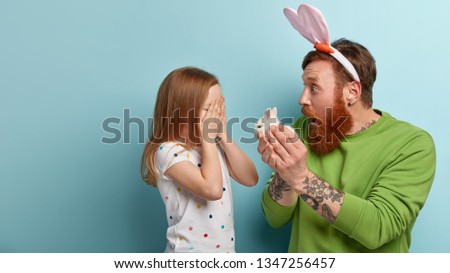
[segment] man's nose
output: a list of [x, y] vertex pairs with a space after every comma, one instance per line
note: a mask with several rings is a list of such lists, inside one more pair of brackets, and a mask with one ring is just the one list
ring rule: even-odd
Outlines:
[[305, 105], [310, 105], [310, 101], [309, 96], [308, 96], [306, 91], [304, 89], [299, 100], [299, 104], [304, 106]]

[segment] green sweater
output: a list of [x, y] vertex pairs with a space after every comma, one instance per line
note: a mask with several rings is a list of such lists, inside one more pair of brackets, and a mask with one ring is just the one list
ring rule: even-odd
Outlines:
[[[307, 163], [310, 170], [345, 194], [342, 206], [335, 222], [330, 225], [299, 197], [294, 206], [286, 207], [278, 204], [270, 197], [266, 186], [261, 201], [264, 214], [269, 224], [274, 227], [281, 227], [293, 219], [289, 248], [289, 252], [408, 252], [411, 242], [411, 232], [416, 219], [425, 202], [434, 178], [436, 161], [434, 142], [428, 133], [408, 123], [397, 120], [387, 113], [378, 111], [382, 116], [377, 122], [366, 130], [347, 137], [336, 150], [325, 156], [319, 156], [308, 149]], [[306, 131], [300, 128], [305, 118], [300, 118], [292, 126], [300, 129], [302, 139], [306, 139]]]

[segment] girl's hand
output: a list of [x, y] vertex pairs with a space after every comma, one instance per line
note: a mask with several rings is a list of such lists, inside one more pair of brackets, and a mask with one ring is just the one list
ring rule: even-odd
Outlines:
[[215, 140], [222, 128], [222, 108], [220, 104], [221, 97], [211, 102], [205, 114], [202, 118], [200, 125], [201, 141], [209, 143], [215, 143]]
[[223, 139], [226, 140], [227, 138], [227, 123], [226, 110], [224, 98], [222, 95], [221, 98], [219, 100], [219, 104], [221, 112], [220, 113], [221, 128], [218, 134], [217, 135], [219, 141]]

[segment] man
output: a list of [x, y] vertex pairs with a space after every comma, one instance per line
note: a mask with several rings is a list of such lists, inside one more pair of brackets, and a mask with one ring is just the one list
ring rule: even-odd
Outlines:
[[304, 88], [299, 102], [304, 115], [293, 124], [300, 137], [280, 126], [272, 126], [266, 135], [259, 134], [258, 150], [264, 162], [275, 171], [264, 190], [261, 202], [265, 218], [274, 227], [280, 227], [292, 220], [292, 229], [288, 252], [408, 252], [411, 242], [411, 232], [416, 219], [427, 198], [435, 173], [436, 158], [433, 140], [427, 132], [410, 124], [396, 119], [387, 113], [372, 108], [372, 88], [376, 78], [375, 60], [366, 48], [359, 44], [342, 38], [329, 47], [341, 53], [350, 64], [346, 64], [325, 50], [308, 52], [302, 63]]

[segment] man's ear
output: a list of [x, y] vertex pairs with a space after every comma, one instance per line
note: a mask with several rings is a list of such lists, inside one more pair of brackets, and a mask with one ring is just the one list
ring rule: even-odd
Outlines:
[[360, 83], [356, 81], [351, 81], [353, 82], [349, 82], [346, 84], [345, 93], [345, 100], [348, 106], [350, 106], [354, 104], [360, 99], [362, 92], [362, 88]]

